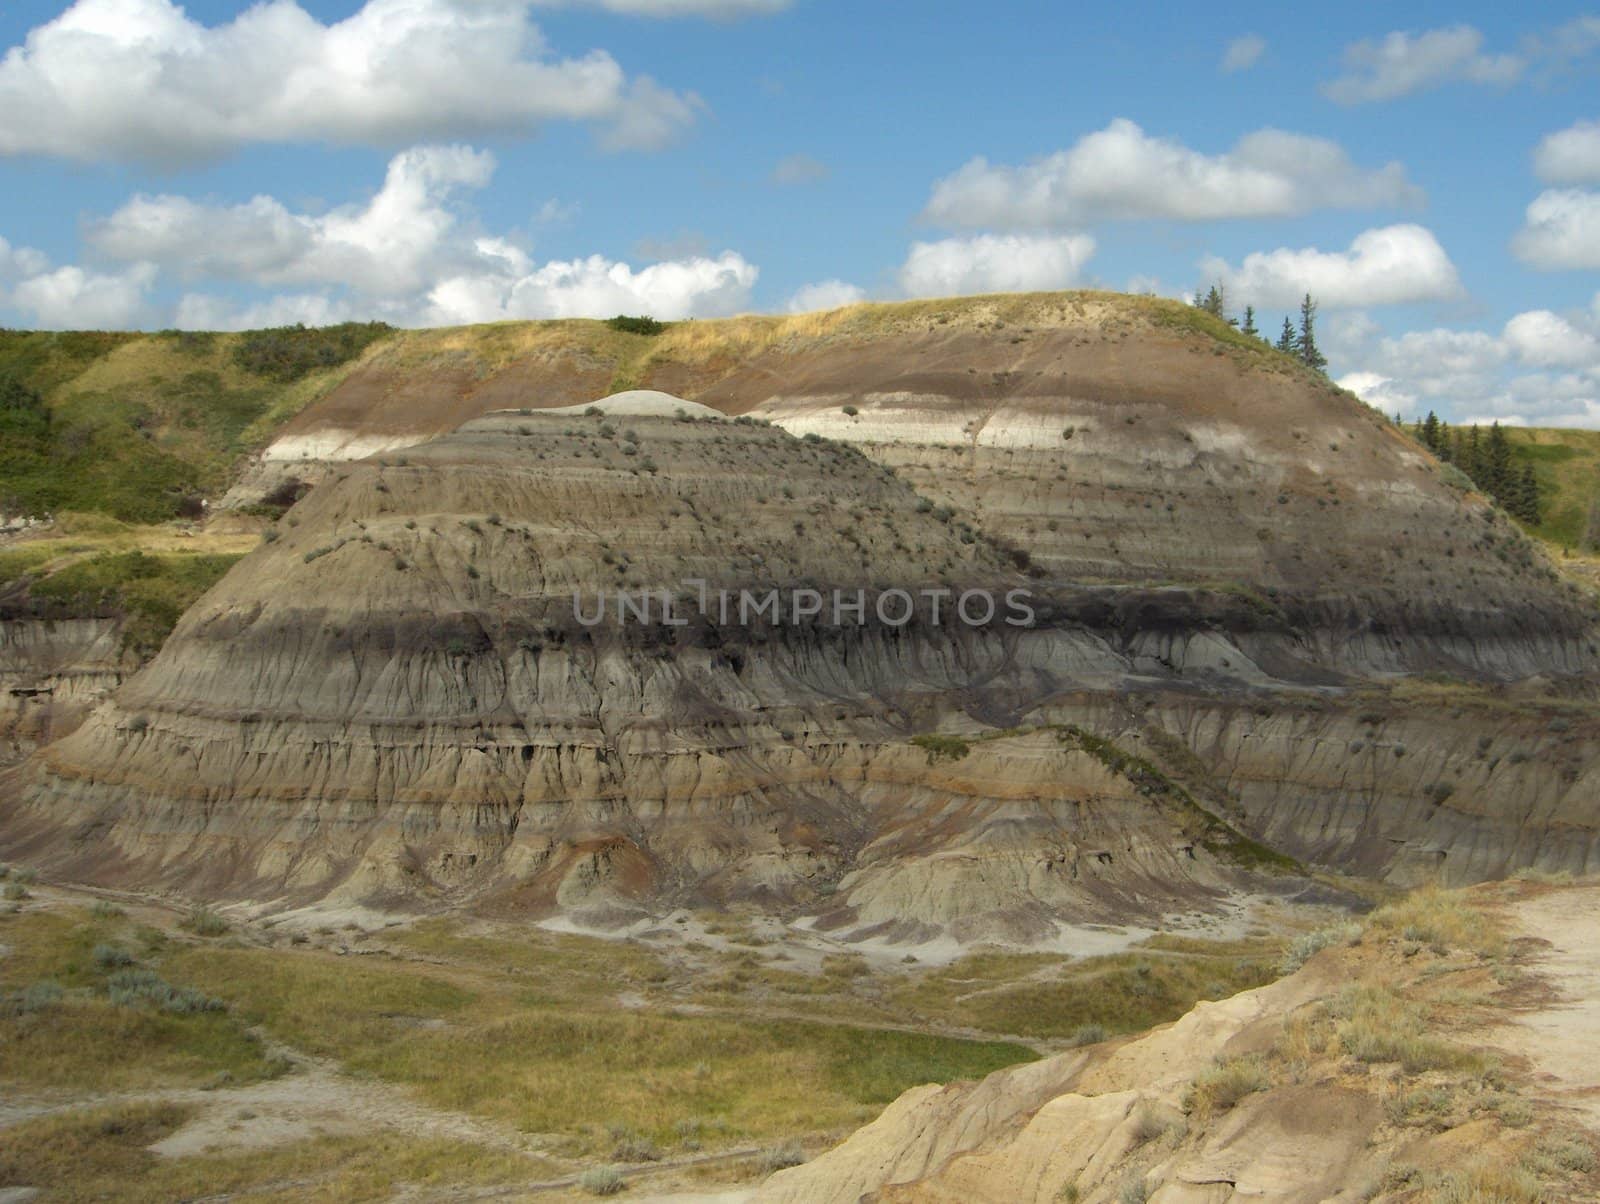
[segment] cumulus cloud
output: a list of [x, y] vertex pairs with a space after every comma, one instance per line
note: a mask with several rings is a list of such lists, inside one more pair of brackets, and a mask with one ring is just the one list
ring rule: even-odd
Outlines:
[[1545, 136], [1534, 150], [1534, 165], [1537, 175], [1547, 183], [1562, 185], [1600, 183], [1600, 121], [1580, 121], [1565, 129]]
[[716, 20], [732, 20], [746, 17], [775, 14], [791, 7], [792, 0], [587, 0], [591, 5], [620, 14], [660, 18], [691, 16], [706, 17]]
[[786, 186], [810, 183], [827, 178], [831, 173], [829, 167], [812, 156], [802, 153], [797, 153], [785, 157], [778, 162], [771, 173], [771, 181], [777, 185]]
[[1523, 362], [1543, 367], [1600, 367], [1600, 342], [1591, 331], [1582, 329], [1567, 319], [1548, 310], [1536, 310], [1518, 314], [1509, 321], [1502, 333], [1507, 348]]
[[1169, 219], [1187, 221], [1288, 216], [1322, 208], [1365, 208], [1419, 205], [1424, 197], [1397, 162], [1374, 170], [1357, 167], [1338, 143], [1268, 128], [1246, 135], [1227, 153], [1209, 156], [1172, 140], [1149, 135], [1131, 120], [1118, 119], [1069, 148], [1013, 168], [977, 158], [936, 184], [923, 216], [935, 224], [950, 227], [1046, 228], [1078, 225], [1100, 219]]
[[1600, 193], [1566, 189], [1545, 191], [1527, 207], [1524, 224], [1511, 241], [1512, 253], [1531, 266], [1546, 270], [1600, 269]]
[[430, 290], [423, 316], [427, 324], [473, 323], [511, 318], [597, 317], [622, 312], [641, 313], [668, 320], [697, 316], [724, 316], [746, 309], [759, 269], [731, 250], [713, 258], [702, 257], [653, 264], [639, 269], [598, 255], [570, 261], [558, 261], [535, 266], [517, 253], [502, 254], [498, 265], [443, 280]]
[[1238, 267], [1213, 257], [1202, 264], [1205, 275], [1222, 281], [1237, 299], [1261, 306], [1293, 307], [1308, 291], [1327, 309], [1450, 299], [1463, 293], [1455, 267], [1432, 233], [1419, 225], [1403, 224], [1365, 231], [1354, 239], [1347, 251], [1326, 252], [1313, 248], [1286, 248], [1249, 254]]
[[1249, 69], [1257, 63], [1265, 51], [1268, 44], [1264, 38], [1255, 34], [1247, 34], [1233, 40], [1226, 49], [1220, 64], [1220, 70], [1225, 74], [1232, 74]]
[[1095, 240], [1085, 234], [1058, 236], [989, 235], [914, 243], [898, 274], [901, 290], [910, 297], [945, 296], [975, 293], [1040, 291], [1065, 288], [1077, 284], [1083, 267], [1095, 252]]
[[447, 241], [458, 220], [447, 204], [456, 191], [485, 187], [496, 167], [492, 155], [463, 146], [413, 148], [398, 155], [389, 164], [384, 185], [367, 205], [336, 209], [321, 217], [290, 212], [279, 200], [264, 195], [234, 206], [205, 205], [180, 196], [138, 196], [105, 219], [90, 222], [85, 233], [91, 246], [112, 259], [158, 263], [188, 278], [208, 277], [266, 285], [345, 284], [360, 292], [383, 296], [415, 291], [463, 249]]
[[247, 9], [231, 22], [208, 28], [170, 0], [80, 0], [55, 19], [34, 29], [0, 61], [0, 154], [44, 154], [80, 160], [134, 160], [176, 165], [214, 158], [250, 143], [305, 141], [377, 145], [488, 134], [527, 134], [549, 120], [598, 122], [605, 146], [620, 148], [659, 146], [692, 121], [698, 102], [641, 76], [631, 80], [603, 49], [575, 58], [558, 57], [529, 17], [529, 0], [369, 0], [346, 20], [324, 25], [293, 0], [268, 0]]
[[1519, 79], [1528, 65], [1524, 57], [1510, 54], [1492, 55], [1483, 52], [1484, 35], [1472, 26], [1461, 25], [1419, 33], [1391, 32], [1380, 40], [1364, 40], [1348, 46], [1343, 53], [1344, 74], [1323, 86], [1322, 91], [1330, 99], [1343, 105], [1390, 100], [1453, 82], [1506, 86]]
[[865, 299], [865, 292], [858, 286], [836, 279], [832, 279], [805, 285], [795, 292], [786, 303], [785, 309], [790, 313], [803, 313], [837, 308], [857, 303]]
[[176, 307], [174, 325], [183, 330], [249, 330], [300, 324], [311, 326], [329, 325], [349, 320], [357, 316], [346, 301], [319, 294], [285, 294], [242, 305], [230, 299], [199, 293], [189, 293], [181, 297]]
[[47, 258], [40, 252], [34, 249], [25, 247], [14, 247], [4, 238], [0, 236], [0, 283], [19, 277], [31, 276], [43, 272], [48, 264]]
[[124, 329], [140, 325], [148, 312], [148, 294], [159, 272], [153, 264], [136, 264], [119, 273], [100, 274], [70, 265], [36, 274], [20, 282], [11, 292], [11, 304], [32, 316], [35, 326], [56, 329]]
[[1498, 334], [1486, 331], [1435, 329], [1384, 337], [1369, 328], [1356, 343], [1339, 348], [1339, 360], [1354, 365], [1338, 382], [1384, 410], [1414, 416], [1433, 408], [1452, 421], [1494, 420], [1518, 424], [1600, 426], [1600, 300], [1594, 311], [1562, 315], [1543, 309], [1516, 314]]

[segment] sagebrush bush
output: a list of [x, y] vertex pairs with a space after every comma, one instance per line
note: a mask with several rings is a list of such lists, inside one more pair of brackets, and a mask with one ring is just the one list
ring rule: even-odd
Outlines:
[[612, 1196], [622, 1191], [625, 1182], [617, 1169], [610, 1167], [595, 1167], [583, 1172], [578, 1181], [581, 1189], [592, 1195], [599, 1196]]
[[103, 971], [112, 970], [133, 965], [134, 959], [127, 951], [115, 946], [101, 944], [95, 946], [92, 951], [92, 959], [96, 967]]
[[1259, 1057], [1248, 1056], [1222, 1061], [1195, 1078], [1184, 1098], [1184, 1110], [1202, 1121], [1216, 1112], [1231, 1108], [1244, 1098], [1271, 1085], [1271, 1080], [1266, 1067]]
[[31, 984], [19, 991], [0, 997], [0, 1014], [14, 1016], [26, 1015], [43, 1011], [57, 1003], [64, 997], [63, 989], [53, 981], [43, 980]]
[[1361, 926], [1354, 921], [1330, 926], [1300, 935], [1293, 940], [1285, 951], [1279, 965], [1280, 974], [1287, 975], [1296, 972], [1315, 954], [1327, 948], [1351, 943], [1361, 935]]
[[230, 928], [228, 921], [219, 913], [209, 907], [199, 906], [193, 909], [183, 922], [183, 926], [197, 935], [208, 937], [220, 936], [228, 932]]
[[192, 988], [174, 986], [149, 969], [124, 969], [113, 973], [108, 980], [108, 994], [113, 1005], [134, 1007], [148, 1005], [172, 1014], [187, 1015], [224, 1010], [225, 1004]]
[[798, 1144], [792, 1142], [765, 1150], [761, 1156], [760, 1165], [763, 1173], [770, 1174], [780, 1170], [798, 1166], [805, 1162], [804, 1152]]

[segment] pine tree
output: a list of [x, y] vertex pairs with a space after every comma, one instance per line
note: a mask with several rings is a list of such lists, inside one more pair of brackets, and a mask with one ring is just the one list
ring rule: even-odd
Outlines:
[[1297, 335], [1290, 318], [1284, 317], [1282, 329], [1275, 345], [1275, 349], [1285, 354], [1297, 356], [1299, 352]]
[[1300, 357], [1304, 363], [1315, 371], [1324, 372], [1328, 363], [1315, 342], [1314, 328], [1317, 306], [1308, 292], [1305, 297], [1301, 307], [1301, 318], [1298, 345]]
[[1509, 443], [1504, 430], [1496, 420], [1490, 429], [1483, 467], [1485, 476], [1479, 482], [1482, 487], [1504, 505], [1504, 499], [1510, 491], [1514, 481]]
[[1441, 449], [1440, 422], [1435, 412], [1430, 410], [1421, 424], [1420, 438], [1424, 445], [1437, 454]]
[[1261, 338], [1260, 333], [1255, 324], [1254, 311], [1253, 306], [1246, 305], [1243, 322], [1240, 328], [1242, 333], [1252, 338]]
[[1536, 525], [1540, 522], [1542, 509], [1539, 486], [1531, 464], [1525, 462], [1515, 472], [1515, 486], [1513, 490], [1513, 498], [1508, 508], [1515, 518], [1529, 525]]
[[1224, 287], [1214, 282], [1203, 297], [1197, 297], [1197, 303], [1198, 307], [1216, 317], [1226, 320], [1226, 300]]

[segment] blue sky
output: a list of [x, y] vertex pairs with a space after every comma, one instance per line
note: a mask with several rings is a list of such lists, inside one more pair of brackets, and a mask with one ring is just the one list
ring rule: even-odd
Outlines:
[[221, 327], [377, 317], [408, 325], [643, 310], [672, 318], [958, 292], [1089, 286], [1178, 294], [1217, 279], [1273, 329], [1301, 291], [1317, 293], [1334, 375], [1386, 410], [1600, 427], [1600, 14], [1574, 5], [1342, 5], [1314, 15], [1282, 7], [837, 2], [833, 0], [290, 0], [262, 3], [83, 0], [4, 5], [0, 18], [0, 322], [14, 326]]

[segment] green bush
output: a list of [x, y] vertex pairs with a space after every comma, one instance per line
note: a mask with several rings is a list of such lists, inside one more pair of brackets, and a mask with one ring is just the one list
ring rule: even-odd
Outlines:
[[241, 337], [234, 350], [234, 362], [244, 370], [280, 383], [293, 382], [313, 372], [337, 366], [359, 356], [368, 346], [392, 333], [394, 328], [383, 322], [349, 323], [310, 329], [301, 324], [249, 332]]
[[619, 332], [650, 336], [658, 335], [667, 329], [667, 324], [648, 316], [618, 315], [606, 321], [608, 328]]
[[222, 1002], [192, 988], [174, 986], [149, 969], [124, 969], [113, 973], [108, 980], [108, 992], [111, 1002], [119, 1006], [135, 1007], [148, 1005], [167, 1013], [185, 1015], [222, 1011], [226, 1007]]
[[61, 987], [53, 981], [44, 980], [36, 982], [19, 991], [0, 997], [0, 1015], [20, 1016], [44, 1011], [59, 1002], [63, 997], [64, 993]]
[[623, 1190], [624, 1182], [619, 1171], [611, 1167], [597, 1167], [584, 1171], [578, 1180], [580, 1188], [591, 1195], [600, 1196], [609, 1196], [617, 1194]]
[[94, 946], [91, 956], [96, 967], [102, 971], [113, 970], [132, 966], [135, 960], [127, 951], [115, 946], [102, 944]]
[[944, 759], [959, 760], [967, 756], [970, 751], [970, 746], [968, 742], [956, 736], [933, 734], [924, 734], [912, 738], [911, 743], [929, 753], [931, 760], [936, 762]]
[[183, 923], [184, 927], [198, 935], [208, 937], [220, 936], [229, 931], [229, 924], [221, 914], [208, 907], [201, 906], [193, 908]]

